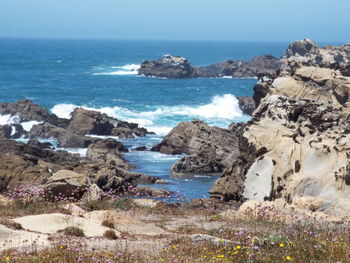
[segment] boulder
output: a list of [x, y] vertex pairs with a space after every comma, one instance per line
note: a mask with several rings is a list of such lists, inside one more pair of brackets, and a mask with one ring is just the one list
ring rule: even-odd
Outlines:
[[10, 139], [18, 139], [27, 135], [27, 133], [20, 124], [14, 124], [8, 125], [0, 125], [0, 136]]
[[113, 165], [118, 167], [127, 168], [131, 168], [123, 158], [123, 153], [128, 152], [128, 149], [121, 143], [113, 139], [108, 139], [106, 140], [101, 140], [89, 145], [86, 156], [88, 159], [96, 163]]
[[86, 175], [77, 173], [69, 170], [59, 170], [51, 176], [45, 186], [49, 193], [53, 197], [57, 198], [64, 197], [81, 197], [86, 191], [91, 184]]
[[252, 96], [246, 96], [244, 97], [240, 97], [238, 98], [239, 102], [239, 106], [243, 113], [248, 115], [252, 115], [254, 110], [255, 110], [256, 106], [256, 104]]
[[108, 116], [106, 114], [95, 111], [88, 110], [81, 108], [76, 108], [73, 112], [67, 130], [75, 134], [82, 136], [90, 134], [97, 135], [117, 136], [117, 137], [126, 139], [133, 138], [136, 136], [142, 137], [148, 134], [155, 134], [150, 132], [149, 132], [144, 128], [138, 126], [138, 124], [125, 122]]
[[235, 131], [214, 127], [208, 126], [204, 121], [194, 120], [186, 123], [185, 122], [181, 123], [176, 127], [158, 144], [153, 147], [151, 151], [158, 151], [165, 154], [188, 154], [191, 155], [183, 158], [173, 166], [173, 173], [217, 173], [222, 172], [224, 168], [229, 166], [236, 159], [239, 154], [238, 149], [238, 136]]
[[116, 121], [104, 114], [96, 111], [92, 111], [81, 108], [76, 108], [71, 114], [71, 118], [69, 124], [67, 128], [70, 131], [79, 135], [95, 134], [96, 135], [110, 135], [112, 129], [116, 126], [112, 123]]

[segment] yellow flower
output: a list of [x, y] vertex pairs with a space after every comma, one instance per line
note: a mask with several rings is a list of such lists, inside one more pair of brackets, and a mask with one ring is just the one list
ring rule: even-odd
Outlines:
[[224, 255], [218, 255], [218, 258], [224, 258]]
[[282, 242], [280, 245], [281, 249], [282, 248], [285, 246]]
[[291, 257], [290, 256], [286, 256], [286, 260], [289, 260], [287, 261], [291, 260]]
[[163, 262], [164, 262], [164, 259], [161, 258], [160, 261]]
[[241, 249], [241, 246], [237, 245], [239, 246], [236, 246], [236, 249]]
[[175, 245], [171, 248], [176, 249], [177, 247]]
[[10, 259], [10, 257], [7, 257], [5, 258], [6, 262], [10, 262], [11, 257]]

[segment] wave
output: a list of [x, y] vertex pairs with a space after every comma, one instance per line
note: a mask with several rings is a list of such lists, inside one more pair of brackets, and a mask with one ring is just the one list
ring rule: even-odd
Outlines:
[[104, 72], [93, 73], [93, 75], [137, 75], [140, 67], [140, 65], [136, 64], [126, 64], [128, 65], [120, 66], [113, 66], [108, 69], [117, 69], [116, 71], [112, 71]]
[[[6, 115], [0, 115], [0, 125], [2, 125], [21, 124], [22, 126], [25, 131], [29, 132], [33, 125], [39, 124], [43, 122], [41, 121], [31, 121], [21, 122], [19, 116], [17, 115], [12, 115], [8, 114]], [[16, 132], [14, 131], [16, 130], [12, 129], [12, 133]]]
[[[175, 106], [153, 106], [154, 110], [148, 111], [138, 111], [126, 108], [116, 106], [114, 107], [105, 107], [97, 108], [87, 107], [83, 105], [79, 107], [82, 107], [89, 110], [95, 110], [121, 120], [136, 123], [159, 135], [165, 135], [175, 126], [182, 121], [188, 121], [194, 118], [198, 118], [207, 122], [211, 125], [215, 125], [221, 127], [226, 127], [233, 121], [245, 121], [249, 120], [249, 117], [244, 115], [243, 114], [239, 107], [238, 100], [233, 94], [225, 94], [225, 95], [213, 97], [210, 103], [204, 105], [194, 106], [183, 105]], [[57, 104], [51, 110], [51, 112], [62, 118], [69, 118], [72, 111], [79, 106], [70, 104]]]

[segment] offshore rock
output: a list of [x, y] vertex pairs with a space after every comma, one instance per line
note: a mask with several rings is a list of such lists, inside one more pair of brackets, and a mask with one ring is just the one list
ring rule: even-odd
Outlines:
[[139, 70], [139, 75], [174, 79], [193, 78], [214, 78], [221, 77], [244, 78], [256, 78], [259, 74], [268, 72], [273, 75], [274, 75], [279, 68], [279, 60], [271, 55], [266, 55], [255, 57], [251, 61], [239, 60], [228, 60], [204, 67], [193, 67], [184, 57], [168, 55], [164, 55], [161, 59], [154, 61], [149, 61], [147, 60], [143, 61]]
[[153, 77], [168, 78], [174, 78], [179, 79], [188, 78], [192, 78], [195, 73], [195, 68], [191, 66], [189, 62], [185, 58], [178, 56], [172, 56], [168, 54], [158, 60], [154, 61], [149, 61], [147, 60], [143, 61], [139, 70], [138, 74], [141, 75]]
[[208, 126], [205, 122], [197, 120], [192, 120], [194, 121], [181, 123], [176, 127], [158, 144], [153, 147], [151, 151], [158, 151], [165, 154], [186, 154], [190, 155], [183, 158], [173, 166], [172, 170], [175, 175], [181, 173], [217, 173], [222, 172], [224, 168], [229, 166], [235, 158], [239, 155], [238, 148], [238, 136], [235, 132], [220, 128]]

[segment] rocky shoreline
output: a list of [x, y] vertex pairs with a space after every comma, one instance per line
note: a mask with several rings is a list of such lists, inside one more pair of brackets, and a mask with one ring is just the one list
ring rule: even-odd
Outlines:
[[[231, 76], [231, 77], [256, 76], [260, 79], [254, 87], [254, 96], [240, 98], [240, 106], [244, 113], [253, 115], [249, 123], [234, 123], [226, 129], [208, 126], [204, 121], [195, 120], [178, 124], [161, 142], [153, 146], [152, 151], [168, 154], [187, 154], [170, 168], [173, 176], [184, 177], [194, 174], [221, 175], [210, 191], [211, 197], [222, 201], [242, 203], [250, 199], [259, 202], [270, 201], [320, 213], [346, 218], [350, 216], [349, 135], [350, 45], [331, 47], [319, 47], [313, 41], [305, 39], [290, 44], [282, 58], [278, 59], [267, 55], [255, 58], [251, 61], [228, 61], [203, 68], [193, 68], [185, 58], [166, 55], [158, 61], [145, 61], [140, 70], [141, 75], [175, 78]], [[165, 183], [160, 178], [128, 171], [132, 168], [122, 156], [127, 150], [123, 144], [113, 139], [101, 139], [88, 135], [114, 136], [125, 139], [152, 134], [137, 124], [125, 122], [95, 111], [78, 108], [73, 111], [70, 119], [62, 119], [28, 100], [21, 100], [15, 103], [0, 103], [0, 114], [18, 118], [17, 124], [0, 126], [0, 192], [8, 191], [22, 184], [43, 184], [54, 193], [68, 195], [73, 192], [83, 196], [89, 188], [122, 193], [141, 184]], [[87, 148], [86, 158], [62, 151], [53, 151], [54, 146], [37, 140], [55, 138], [59, 147]], [[27, 130], [20, 124], [29, 121], [39, 122]], [[12, 141], [21, 137], [29, 139], [28, 144]], [[152, 189], [139, 187], [140, 192], [152, 193]]]

